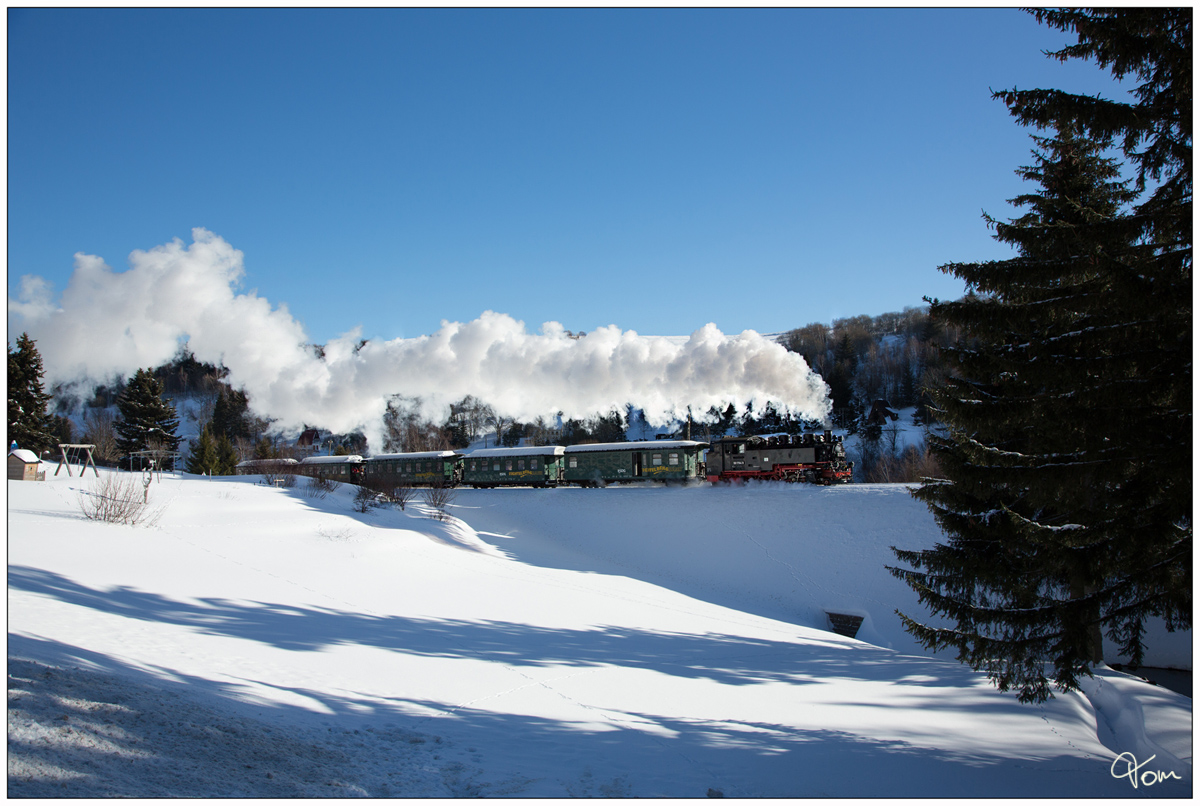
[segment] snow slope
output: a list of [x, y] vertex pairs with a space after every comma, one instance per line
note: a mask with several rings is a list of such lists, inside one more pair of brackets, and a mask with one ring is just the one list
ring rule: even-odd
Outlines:
[[[1043, 705], [1022, 705], [956, 662], [912, 653], [885, 615], [906, 593], [878, 568], [889, 543], [910, 545], [932, 538], [928, 518], [900, 488], [857, 486], [829, 489], [754, 485], [738, 488], [460, 491], [449, 523], [433, 520], [422, 507], [354, 513], [348, 487], [321, 500], [239, 479], [164, 478], [151, 489], [161, 516], [153, 528], [109, 526], [83, 520], [77, 500], [95, 480], [49, 476], [46, 483], [9, 482], [9, 794], [17, 796], [706, 796], [1074, 796], [1188, 795], [1191, 791], [1191, 704], [1189, 699], [1107, 669], [1081, 694], [1062, 695]], [[824, 606], [865, 611], [865, 643], [821, 630]], [[1177, 776], [1151, 784], [1122, 774], [1131, 756], [1146, 770]]]

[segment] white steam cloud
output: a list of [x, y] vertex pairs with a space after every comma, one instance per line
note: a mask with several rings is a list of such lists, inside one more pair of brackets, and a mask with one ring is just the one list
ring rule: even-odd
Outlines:
[[57, 305], [45, 280], [23, 276], [18, 300], [8, 299], [9, 334], [30, 333], [44, 358], [48, 383], [103, 382], [172, 360], [184, 339], [198, 360], [227, 366], [231, 385], [245, 388], [256, 412], [276, 418], [285, 429], [311, 423], [343, 433], [359, 428], [376, 437], [389, 395], [420, 396], [428, 417], [441, 420], [449, 403], [471, 394], [518, 421], [552, 416], [583, 417], [630, 403], [642, 409], [652, 424], [662, 424], [682, 415], [689, 404], [700, 414], [713, 405], [773, 402], [794, 415], [821, 420], [829, 411], [827, 387], [800, 356], [750, 330], [732, 338], [708, 323], [684, 342], [604, 326], [576, 340], [557, 322], [546, 322], [536, 334], [508, 315], [488, 311], [469, 323], [445, 322], [434, 335], [368, 343], [360, 349], [358, 329], [327, 343], [323, 360], [308, 346], [304, 330], [283, 305], [275, 308], [254, 293], [235, 292], [244, 273], [242, 253], [208, 230], [196, 228], [190, 247], [179, 241], [130, 254], [128, 271], [116, 273], [98, 257], [76, 254], [74, 274]]

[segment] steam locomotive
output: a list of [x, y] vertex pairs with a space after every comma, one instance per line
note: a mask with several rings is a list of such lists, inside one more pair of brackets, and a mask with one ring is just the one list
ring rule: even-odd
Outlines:
[[853, 463], [847, 461], [842, 437], [833, 435], [828, 429], [822, 434], [784, 435], [764, 437], [758, 436], [718, 439], [711, 444], [706, 457], [706, 477], [709, 482], [724, 482], [742, 479], [758, 479], [821, 484], [848, 483], [852, 481]]

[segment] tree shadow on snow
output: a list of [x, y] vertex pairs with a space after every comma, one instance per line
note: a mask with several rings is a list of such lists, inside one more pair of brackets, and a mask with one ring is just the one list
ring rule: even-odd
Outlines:
[[[975, 754], [823, 728], [759, 722], [670, 718], [633, 711], [612, 713], [607, 728], [414, 699], [367, 700], [326, 691], [295, 690], [322, 705], [326, 715], [279, 703], [240, 703], [233, 684], [138, 668], [111, 657], [55, 642], [9, 635], [10, 706], [9, 795], [19, 797], [127, 796], [372, 797], [523, 795], [703, 797], [710, 787], [730, 797], [1115, 796], [1127, 795], [1109, 775], [1106, 761], [1068, 756], [1021, 759]], [[13, 686], [21, 716], [38, 715], [56, 731], [68, 726], [91, 739], [65, 747], [12, 732]], [[124, 710], [124, 718], [96, 719], [97, 710]]]
[[186, 627], [201, 633], [250, 640], [290, 651], [318, 651], [338, 645], [361, 645], [417, 656], [478, 659], [522, 666], [618, 666], [647, 669], [682, 678], [707, 679], [730, 685], [757, 684], [768, 680], [802, 684], [832, 679], [859, 680], [919, 679], [929, 686], [964, 686], [981, 679], [944, 660], [911, 656], [834, 636], [795, 642], [716, 634], [673, 633], [622, 627], [595, 629], [550, 628], [514, 622], [380, 616], [345, 610], [215, 598], [182, 601], [123, 586], [106, 589], [93, 588], [49, 571], [19, 566], [9, 566], [8, 588], [52, 597], [63, 602], [132, 619]]
[[240, 701], [228, 685], [177, 673], [135, 667], [111, 657], [57, 642], [10, 635], [8, 663], [8, 793], [9, 798], [75, 797], [407, 797], [466, 796], [484, 794], [457, 785], [457, 775], [446, 776], [431, 765], [425, 736], [395, 725], [364, 719], [338, 729], [292, 726], [279, 719], [288, 709], [271, 708], [264, 715]]

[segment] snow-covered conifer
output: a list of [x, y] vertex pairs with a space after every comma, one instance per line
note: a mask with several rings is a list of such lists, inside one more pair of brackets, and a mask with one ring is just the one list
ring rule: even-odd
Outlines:
[[174, 406], [162, 398], [163, 386], [150, 370], [139, 369], [129, 382], [117, 403], [121, 418], [115, 425], [117, 446], [122, 456], [126, 456], [135, 451], [151, 449], [175, 450], [182, 439], [175, 434], [179, 424]]
[[[959, 373], [933, 395], [939, 417], [951, 430], [933, 443], [948, 481], [926, 483], [916, 494], [929, 505], [949, 540], [933, 549], [895, 552], [911, 568], [891, 570], [914, 587], [929, 610], [952, 620], [949, 629], [926, 625], [910, 613], [905, 625], [926, 647], [957, 648], [960, 658], [1027, 702], [1045, 700], [1052, 685], [1071, 690], [1102, 656], [1102, 630], [1123, 656], [1140, 663], [1145, 620], [1161, 616], [1169, 628], [1191, 625], [1190, 9], [1130, 9], [1036, 13], [1054, 25], [1078, 31], [1081, 44], [1053, 55], [1093, 57], [1119, 75], [1132, 72], [1142, 78], [1138, 104], [1123, 105], [1046, 90], [1002, 93], [1018, 120], [1054, 128], [1055, 136], [1037, 138], [1036, 163], [1020, 172], [1040, 189], [1012, 200], [1028, 212], [1007, 224], [991, 220], [998, 239], [1019, 249], [1012, 260], [943, 266], [976, 292], [960, 301], [932, 305], [933, 318], [962, 327], [971, 338], [946, 352]], [[1116, 139], [1139, 168], [1136, 186], [1119, 180], [1119, 165], [1101, 154]], [[1146, 178], [1162, 182], [1137, 204]], [[1174, 146], [1187, 142], [1188, 160]]]
[[38, 454], [54, 445], [59, 441], [53, 432], [53, 419], [47, 412], [47, 405], [52, 396], [44, 392], [43, 381], [44, 371], [42, 359], [34, 341], [25, 332], [17, 340], [15, 349], [10, 348], [8, 354], [8, 440], [17, 442], [19, 447]]

